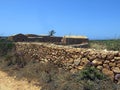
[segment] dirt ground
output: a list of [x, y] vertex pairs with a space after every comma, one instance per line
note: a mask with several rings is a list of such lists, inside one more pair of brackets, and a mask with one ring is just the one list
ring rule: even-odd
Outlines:
[[41, 90], [40, 87], [35, 86], [33, 82], [31, 83], [30, 83], [26, 80], [24, 79], [20, 80], [16, 80], [15, 77], [11, 77], [7, 75], [8, 74], [2, 71], [0, 71], [0, 90]]

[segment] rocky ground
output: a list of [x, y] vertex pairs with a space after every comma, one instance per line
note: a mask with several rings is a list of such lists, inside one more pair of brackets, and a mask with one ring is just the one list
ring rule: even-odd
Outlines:
[[30, 83], [26, 80], [25, 79], [17, 80], [16, 81], [15, 77], [11, 77], [7, 75], [8, 74], [2, 71], [0, 71], [0, 90], [40, 90], [40, 87], [35, 86], [34, 83]]

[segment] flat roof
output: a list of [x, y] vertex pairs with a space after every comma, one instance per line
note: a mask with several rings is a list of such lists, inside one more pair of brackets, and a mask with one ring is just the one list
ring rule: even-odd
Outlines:
[[88, 39], [88, 37], [84, 36], [63, 36], [66, 38], [81, 38]]

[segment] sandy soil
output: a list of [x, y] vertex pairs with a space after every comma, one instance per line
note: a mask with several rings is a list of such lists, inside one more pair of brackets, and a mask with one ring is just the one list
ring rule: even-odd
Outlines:
[[34, 83], [30, 83], [26, 80], [24, 79], [17, 81], [19, 80], [17, 80], [13, 77], [8, 76], [7, 73], [6, 73], [2, 71], [0, 71], [0, 90], [41, 90], [40, 87], [35, 86]]

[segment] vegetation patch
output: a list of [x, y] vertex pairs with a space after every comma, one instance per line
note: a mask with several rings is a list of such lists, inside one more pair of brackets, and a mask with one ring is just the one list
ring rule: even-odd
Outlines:
[[14, 43], [5, 39], [1, 40], [0, 41], [0, 56], [3, 56], [7, 54], [8, 52], [12, 50], [15, 45], [14, 44]]
[[106, 49], [109, 50], [120, 51], [120, 39], [114, 39], [110, 40], [90, 40], [89, 43], [89, 47], [92, 48], [100, 50]]

